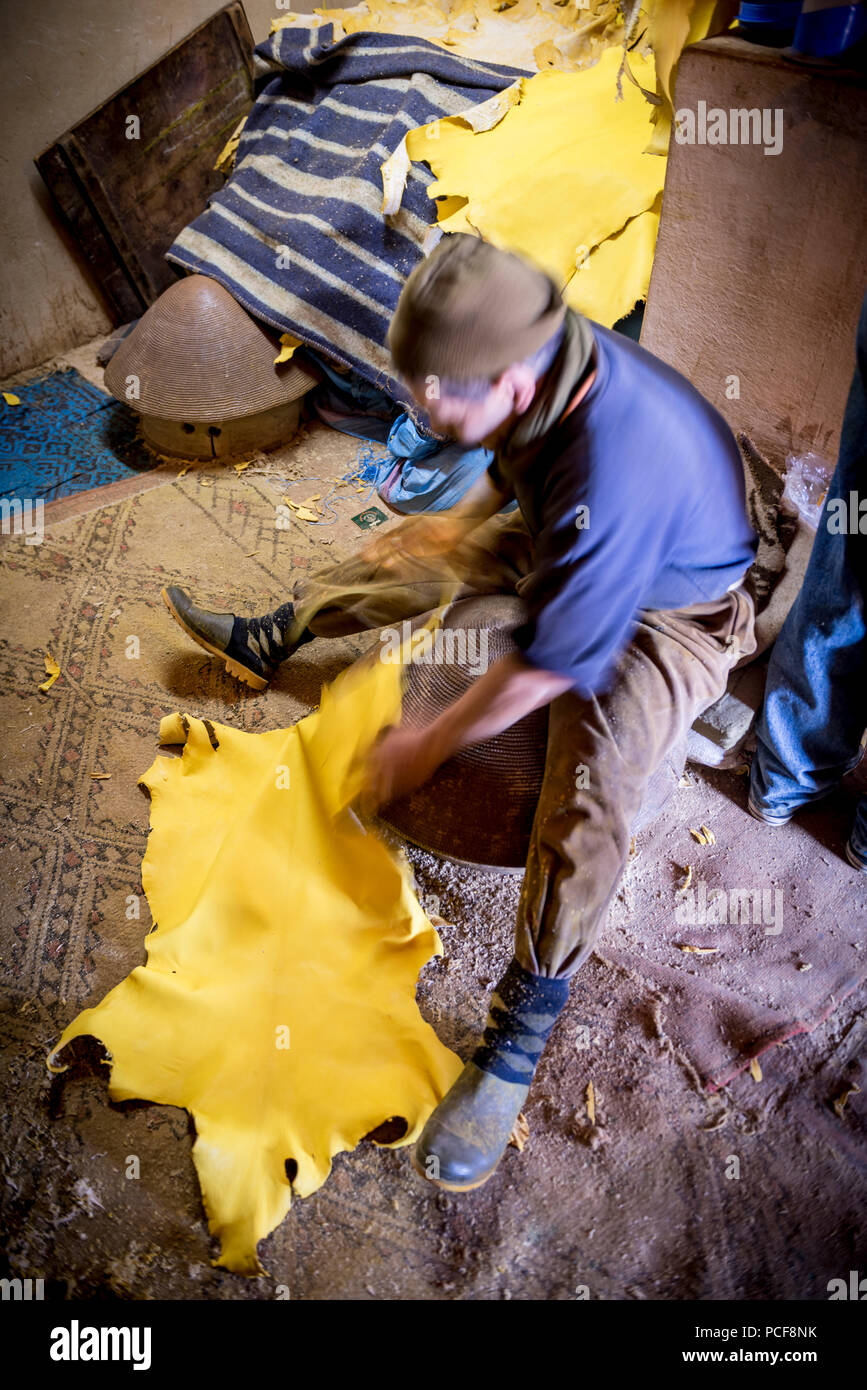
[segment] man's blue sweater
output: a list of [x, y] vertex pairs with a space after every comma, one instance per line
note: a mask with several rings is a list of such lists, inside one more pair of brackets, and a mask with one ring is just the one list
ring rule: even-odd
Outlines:
[[741, 579], [755, 557], [756, 539], [746, 516], [743, 466], [734, 436], [722, 416], [681, 374], [621, 334], [593, 324], [596, 376], [586, 397], [545, 437], [541, 448], [512, 474], [496, 458], [489, 471], [495, 484], [513, 491], [534, 540], [535, 570], [524, 594], [529, 619], [514, 635], [528, 663], [569, 677], [580, 694], [591, 695], [606, 687], [640, 610], [680, 608], [719, 599]]

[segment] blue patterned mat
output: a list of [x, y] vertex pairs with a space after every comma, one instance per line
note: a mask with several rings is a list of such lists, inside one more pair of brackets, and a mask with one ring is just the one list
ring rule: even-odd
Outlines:
[[22, 403], [10, 406], [0, 396], [0, 497], [42, 498], [46, 503], [156, 468], [158, 461], [136, 436], [137, 418], [128, 408], [88, 382], [75, 370], [71, 368], [54, 372], [13, 390]]

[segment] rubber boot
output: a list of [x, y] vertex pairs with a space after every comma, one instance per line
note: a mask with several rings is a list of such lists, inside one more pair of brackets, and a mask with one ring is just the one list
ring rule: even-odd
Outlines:
[[412, 1154], [415, 1170], [441, 1188], [457, 1192], [473, 1190], [489, 1179], [499, 1164], [527, 1095], [544, 1045], [568, 996], [569, 980], [534, 976], [514, 959], [492, 995], [486, 1028], [481, 1044], [427, 1122]]

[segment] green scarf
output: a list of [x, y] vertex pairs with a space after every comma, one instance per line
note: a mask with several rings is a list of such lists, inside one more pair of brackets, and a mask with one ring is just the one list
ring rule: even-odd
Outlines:
[[568, 308], [564, 321], [564, 336], [556, 357], [540, 383], [528, 410], [520, 416], [510, 434], [496, 450], [496, 462], [504, 477], [508, 478], [538, 451], [548, 433], [555, 427], [591, 364], [594, 342], [590, 321]]

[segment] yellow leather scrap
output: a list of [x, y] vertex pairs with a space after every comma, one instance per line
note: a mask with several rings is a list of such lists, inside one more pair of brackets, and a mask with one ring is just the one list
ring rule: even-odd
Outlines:
[[49, 651], [44, 652], [44, 668], [48, 678], [37, 686], [41, 693], [47, 693], [61, 674], [61, 669], [59, 664]]
[[[314, 28], [323, 23], [331, 23], [335, 42], [349, 34], [370, 31], [424, 38], [460, 57], [503, 64], [530, 72], [552, 69], [568, 72], [591, 66], [609, 46], [622, 50], [642, 40], [658, 53], [663, 80], [657, 92], [668, 91], [682, 46], [718, 32], [732, 22], [738, 0], [644, 0], [643, 5], [623, 4], [615, 0], [439, 0], [366, 0], [347, 8], [316, 7], [312, 14], [285, 10], [271, 23], [271, 32], [283, 27]], [[623, 18], [630, 15], [628, 27]]]
[[521, 98], [521, 82], [515, 83], [481, 103], [460, 113], [460, 119], [468, 124], [475, 133], [491, 130]]
[[288, 333], [282, 333], [279, 339], [280, 345], [280, 350], [274, 361], [274, 365], [290, 360], [297, 349], [302, 345], [300, 340]]
[[383, 198], [380, 210], [385, 217], [396, 214], [399, 209], [410, 167], [405, 137], [390, 156], [380, 165], [383, 188]]
[[611, 326], [647, 296], [659, 225], [662, 197], [660, 193], [650, 209], [629, 220], [623, 229], [594, 248], [580, 268], [576, 270], [563, 289], [564, 298], [569, 306], [596, 322]]
[[229, 139], [222, 149], [213, 167], [215, 171], [222, 172], [228, 175], [233, 169], [242, 131], [246, 123], [247, 118], [246, 114], [238, 123]]
[[[413, 891], [409, 866], [346, 808], [361, 788], [364, 756], [381, 728], [400, 717], [402, 666], [373, 661], [345, 672], [323, 695], [320, 709], [293, 727], [255, 735], [175, 713], [160, 722], [161, 743], [185, 742], [182, 758], [158, 756], [141, 781], [152, 795], [151, 830], [141, 876], [156, 926], [146, 939], [147, 962], [66, 1028], [48, 1062], [49, 1068], [71, 1039], [92, 1034], [110, 1053], [110, 1097], [117, 1101], [140, 1098], [187, 1109], [195, 1119], [194, 1160], [211, 1231], [222, 1243], [218, 1264], [244, 1275], [262, 1274], [256, 1244], [284, 1219], [294, 1195], [308, 1196], [326, 1181], [334, 1154], [350, 1149], [388, 1118], [403, 1117], [408, 1129], [390, 1148], [412, 1143], [462, 1067], [422, 1018], [414, 999], [418, 970], [443, 947]], [[286, 1173], [287, 1159], [298, 1164], [292, 1188]]]
[[665, 153], [668, 149], [673, 113], [674, 86], [677, 66], [683, 48], [725, 28], [732, 20], [734, 7], [725, 0], [659, 0], [649, 8], [647, 38], [656, 57], [657, 75], [657, 92], [663, 99], [652, 115], [655, 131], [649, 150], [653, 153]]
[[[520, 96], [494, 127], [476, 134], [462, 116], [449, 117], [408, 133], [407, 148], [411, 158], [427, 162], [436, 176], [428, 195], [449, 201], [438, 210], [442, 231], [474, 231], [493, 244], [522, 253], [546, 269], [565, 291], [570, 305], [609, 327], [647, 295], [666, 161], [645, 152], [652, 133], [650, 115], [653, 108], [634, 84], [622, 81], [622, 100], [617, 95], [621, 50], [608, 48], [594, 67], [575, 73], [548, 71], [520, 81]], [[630, 70], [643, 88], [654, 89], [656, 81], [653, 58], [631, 53]], [[431, 138], [432, 125], [438, 126], [438, 138]]]
[[577, 49], [568, 66], [572, 69], [594, 59], [605, 44], [622, 42], [624, 28], [616, 0], [563, 0], [444, 0], [440, 5], [431, 0], [367, 0], [348, 8], [316, 7], [313, 16], [287, 13], [272, 22], [272, 30], [294, 24], [315, 25], [318, 18], [333, 24], [335, 41], [351, 33], [372, 31], [414, 36], [428, 40], [459, 56], [508, 65], [530, 71], [536, 70], [535, 51], [548, 42], [558, 51], [565, 39], [577, 39]]

